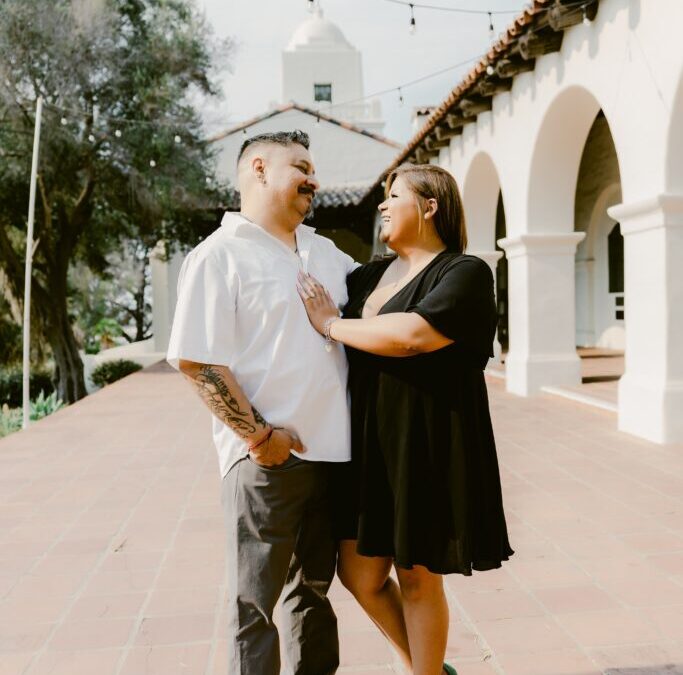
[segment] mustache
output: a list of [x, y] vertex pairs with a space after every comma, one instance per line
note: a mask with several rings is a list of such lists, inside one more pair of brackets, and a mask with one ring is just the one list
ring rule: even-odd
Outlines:
[[297, 191], [301, 194], [310, 194], [312, 198], [313, 197], [315, 196], [315, 190], [309, 187], [305, 186], [300, 186]]

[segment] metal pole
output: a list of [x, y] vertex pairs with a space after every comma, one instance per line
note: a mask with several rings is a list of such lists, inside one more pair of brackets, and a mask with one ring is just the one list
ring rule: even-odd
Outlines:
[[25, 278], [23, 336], [23, 417], [22, 428], [26, 429], [29, 424], [30, 410], [29, 378], [30, 368], [30, 314], [31, 292], [32, 260], [34, 249], [33, 237], [35, 204], [39, 149], [43, 99], [39, 96], [37, 101], [32, 161], [26, 245]]

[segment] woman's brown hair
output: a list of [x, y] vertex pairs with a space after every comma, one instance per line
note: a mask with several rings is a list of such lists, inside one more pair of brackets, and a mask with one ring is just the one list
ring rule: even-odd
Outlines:
[[436, 231], [448, 250], [461, 253], [467, 248], [467, 235], [464, 211], [460, 194], [456, 181], [449, 172], [439, 166], [428, 164], [415, 165], [406, 163], [399, 166], [390, 173], [386, 180], [385, 197], [389, 196], [391, 187], [397, 177], [401, 177], [410, 190], [416, 195], [421, 214], [424, 210], [424, 202], [429, 199], [435, 199], [438, 207], [433, 219]]

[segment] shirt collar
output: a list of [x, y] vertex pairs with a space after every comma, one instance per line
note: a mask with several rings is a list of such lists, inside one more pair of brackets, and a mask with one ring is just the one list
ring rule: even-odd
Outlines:
[[[242, 231], [255, 227], [261, 227], [248, 220], [241, 214], [237, 212], [225, 212], [220, 225], [233, 234], [238, 235]], [[296, 230], [298, 240], [310, 238], [315, 232], [316, 228], [301, 223]]]

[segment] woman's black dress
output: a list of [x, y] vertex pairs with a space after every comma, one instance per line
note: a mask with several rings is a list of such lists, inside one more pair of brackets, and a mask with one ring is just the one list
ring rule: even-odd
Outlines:
[[[492, 275], [489, 266], [477, 257], [443, 251], [380, 309], [379, 313], [416, 312], [454, 343], [434, 352], [407, 357], [381, 357], [347, 347], [352, 431], [352, 461], [338, 473], [336, 526], [339, 539], [357, 539], [357, 550], [361, 555], [392, 557], [400, 567], [425, 566], [434, 573], [462, 573], [496, 568], [511, 555], [503, 509], [498, 465], [483, 370], [491, 353], [497, 320]], [[383, 259], [358, 267], [348, 278], [349, 299], [343, 318], [360, 318], [364, 304], [392, 259]]]

